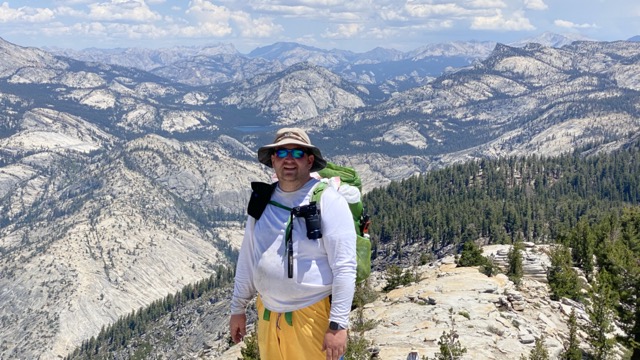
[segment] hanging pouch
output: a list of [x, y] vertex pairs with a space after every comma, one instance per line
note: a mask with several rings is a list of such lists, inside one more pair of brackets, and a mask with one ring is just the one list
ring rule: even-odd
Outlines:
[[278, 182], [270, 184], [262, 182], [251, 182], [252, 193], [249, 202], [247, 210], [247, 214], [258, 220], [261, 216], [263, 212], [270, 200], [271, 196]]

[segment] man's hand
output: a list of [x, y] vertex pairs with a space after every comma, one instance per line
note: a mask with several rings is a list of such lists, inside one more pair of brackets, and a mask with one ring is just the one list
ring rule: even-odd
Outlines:
[[329, 330], [325, 334], [322, 351], [326, 351], [326, 360], [338, 360], [346, 352], [346, 348], [348, 336], [346, 329], [338, 330]]
[[230, 316], [230, 331], [232, 339], [236, 344], [240, 342], [246, 334], [246, 314], [235, 314]]

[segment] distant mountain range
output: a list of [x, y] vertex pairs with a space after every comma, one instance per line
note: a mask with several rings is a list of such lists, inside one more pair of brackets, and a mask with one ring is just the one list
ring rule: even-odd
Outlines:
[[354, 166], [363, 176], [365, 190], [459, 162], [485, 158], [527, 155], [553, 156], [577, 149], [593, 152], [611, 151], [637, 139], [640, 128], [640, 43], [577, 41], [557, 47], [531, 42], [518, 46], [484, 43], [442, 44], [404, 53], [380, 48], [364, 54], [320, 50], [296, 44], [276, 44], [242, 55], [227, 45], [202, 48], [90, 50], [78, 53], [26, 48], [0, 39], [0, 304], [0, 358], [56, 358], [64, 355], [118, 317], [210, 275], [221, 265], [231, 265], [240, 240], [250, 180], [270, 180], [271, 172], [254, 159], [257, 146], [271, 141], [274, 129], [285, 124], [305, 127], [330, 161]]
[[[363, 84], [380, 84], [386, 81], [408, 82], [404, 89], [423, 83], [426, 79], [438, 76], [449, 69], [464, 67], [477, 60], [487, 58], [497, 43], [488, 41], [482, 42], [470, 41], [433, 44], [429, 44], [409, 52], [403, 52], [393, 49], [379, 48], [363, 53], [356, 53], [344, 50], [327, 50], [294, 43], [278, 43], [258, 48], [245, 55], [241, 54], [230, 44], [220, 44], [202, 47], [179, 47], [160, 49], [128, 48], [114, 49], [99, 49], [95, 48], [76, 50], [53, 48], [49, 49], [52, 53], [84, 61], [139, 68], [181, 83], [193, 85], [208, 85], [237, 82], [261, 74], [281, 71], [292, 65], [305, 62], [325, 68], [350, 81]], [[510, 45], [520, 47], [532, 42], [553, 47], [561, 47], [575, 41], [588, 39], [576, 35], [544, 33], [538, 37], [522, 41]]]

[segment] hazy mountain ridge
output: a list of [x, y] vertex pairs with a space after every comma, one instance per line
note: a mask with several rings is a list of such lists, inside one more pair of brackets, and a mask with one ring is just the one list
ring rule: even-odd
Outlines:
[[[489, 41], [450, 42], [449, 43], [429, 44], [413, 50], [404, 52], [393, 49], [379, 47], [366, 52], [360, 53], [337, 49], [327, 50], [291, 42], [282, 42], [257, 48], [246, 54], [240, 54], [232, 44], [221, 44], [199, 47], [178, 47], [159, 49], [129, 48], [117, 49], [99, 49], [95, 48], [76, 50], [52, 48], [48, 49], [53, 53], [80, 60], [132, 67], [152, 72], [179, 82], [194, 85], [211, 85], [238, 81], [261, 74], [283, 70], [292, 65], [305, 62], [324, 67], [353, 82], [364, 84], [381, 84], [387, 81], [394, 83], [410, 80], [406, 85], [396, 85], [398, 89], [403, 90], [410, 86], [415, 86], [452, 68], [463, 66], [485, 58], [491, 53], [497, 43]], [[588, 40], [577, 35], [545, 33], [537, 37], [512, 44], [519, 47], [534, 42], [553, 47], [561, 47], [577, 40]]]
[[[396, 93], [375, 86], [353, 83], [318, 65], [303, 64], [257, 76], [246, 75], [241, 82], [223, 86], [194, 87], [131, 68], [94, 63], [85, 63], [0, 41], [0, 102], [3, 106], [0, 129], [0, 288], [9, 290], [0, 292], [1, 358], [60, 357], [109, 323], [137, 308], [209, 275], [214, 265], [227, 264], [231, 248], [237, 246], [242, 232], [242, 215], [252, 180], [268, 180], [271, 174], [254, 160], [256, 147], [271, 140], [273, 125], [284, 123], [305, 126], [330, 160], [355, 166], [365, 179], [364, 190], [459, 161], [475, 158], [530, 154], [553, 155], [589, 144], [608, 152], [638, 135], [638, 44], [630, 42], [606, 43], [583, 42], [557, 49], [534, 44], [520, 49], [500, 44], [486, 61], [451, 72], [425, 85]], [[310, 105], [293, 112], [290, 105], [297, 95]], [[257, 129], [241, 128], [253, 124]]]
[[91, 61], [137, 68], [190, 85], [211, 85], [236, 82], [259, 75], [280, 71], [299, 63], [308, 63], [326, 68], [353, 82], [365, 84], [379, 84], [389, 80], [396, 82], [409, 78], [419, 77], [420, 81], [439, 75], [448, 67], [447, 63], [452, 62], [452, 66], [459, 66], [487, 56], [496, 44], [491, 42], [460, 42], [453, 44], [433, 44], [405, 53], [392, 49], [379, 48], [363, 53], [355, 53], [343, 50], [326, 50], [294, 43], [278, 43], [258, 48], [245, 55], [238, 53], [232, 45], [221, 44], [200, 49], [181, 47], [155, 50], [143, 49], [120, 49], [112, 50], [88, 49], [84, 50], [50, 49], [54, 53], [84, 61]]
[[68, 57], [78, 59], [83, 61], [101, 63], [131, 67], [149, 71], [161, 67], [192, 57], [205, 56], [234, 55], [239, 53], [232, 44], [218, 44], [216, 45], [192, 47], [186, 46], [158, 49], [132, 48], [105, 49], [93, 48], [78, 50], [56, 48], [46, 48], [49, 52]]

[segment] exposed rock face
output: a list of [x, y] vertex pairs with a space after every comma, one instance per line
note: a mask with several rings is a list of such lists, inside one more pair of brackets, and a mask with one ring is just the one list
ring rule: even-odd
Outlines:
[[365, 103], [359, 96], [358, 91], [338, 76], [323, 68], [300, 64], [285, 71], [282, 78], [276, 81], [272, 81], [271, 77], [257, 77], [237, 88], [227, 97], [221, 100], [226, 104], [238, 106], [239, 108], [256, 107], [263, 113], [273, 114], [278, 124], [283, 125], [290, 125], [302, 120], [313, 119], [326, 112], [364, 107]]
[[[380, 348], [380, 359], [404, 359], [413, 347], [422, 355], [431, 355], [439, 351], [438, 341], [443, 332], [450, 332], [449, 309], [453, 309], [453, 317], [460, 342], [468, 351], [466, 359], [516, 359], [522, 354], [528, 355], [535, 338], [545, 334], [545, 344], [552, 354], [558, 355], [563, 340], [557, 330], [566, 331], [565, 319], [549, 306], [543, 306], [539, 298], [525, 298], [503, 274], [491, 278], [487, 277], [474, 268], [457, 268], [451, 264], [443, 264], [424, 273], [421, 281], [416, 284], [392, 291], [383, 298], [366, 306], [366, 317], [382, 320], [378, 326], [366, 334]], [[426, 297], [435, 299], [435, 305], [418, 305], [412, 298], [420, 299]], [[525, 280], [523, 292], [530, 287], [536, 288], [541, 285], [535, 280]], [[541, 314], [549, 320], [549, 324], [540, 321]]]

